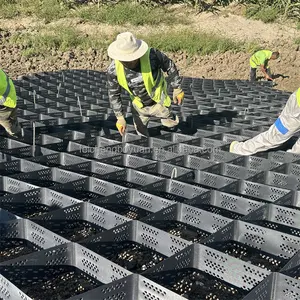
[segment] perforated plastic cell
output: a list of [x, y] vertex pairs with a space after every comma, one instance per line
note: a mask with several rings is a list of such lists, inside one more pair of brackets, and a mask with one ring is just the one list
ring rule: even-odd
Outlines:
[[0, 208], [0, 222], [3, 223], [1, 222], [6, 222], [12, 220], [19, 219], [20, 217], [4, 209]]
[[128, 188], [139, 188], [140, 186], [144, 186], [161, 180], [163, 179], [161, 177], [150, 174], [136, 170], [127, 168], [111, 173], [105, 174], [101, 176], [102, 179]]
[[61, 165], [65, 166], [66, 165], [73, 165], [81, 163], [88, 162], [89, 160], [84, 158], [73, 155], [66, 153], [54, 153], [56, 154], [44, 155], [46, 156], [33, 157], [28, 160], [50, 167], [58, 167]]
[[300, 286], [299, 281], [277, 272], [273, 272], [258, 285], [248, 294], [242, 300], [251, 300], [255, 299], [260, 300], [270, 300], [268, 299], [280, 300], [284, 299], [291, 300], [298, 300], [300, 296]]
[[96, 288], [86, 293], [81, 294], [78, 296], [73, 297], [67, 300], [87, 300], [91, 299], [106, 300], [126, 300], [130, 299], [149, 300], [184, 300], [186, 299], [171, 291], [146, 278], [138, 274], [134, 274], [122, 279], [120, 279], [111, 283], [98, 288]]
[[300, 236], [300, 211], [294, 209], [288, 208], [281, 206], [272, 204], [268, 204], [261, 207], [257, 210], [243, 217], [241, 220], [244, 221], [265, 227], [278, 231], [286, 233], [291, 235]]
[[244, 196], [250, 199], [258, 201], [269, 202], [274, 202], [286, 196], [290, 193], [290, 190], [267, 185], [254, 182], [247, 180], [239, 180], [226, 186], [221, 188], [220, 191], [240, 196]]
[[37, 186], [20, 181], [6, 176], [2, 176], [4, 177], [0, 177], [0, 196], [4, 196], [10, 194], [16, 194], [22, 192], [27, 191], [38, 188]]
[[56, 234], [28, 220], [24, 219], [19, 219], [15, 220], [12, 220], [4, 223], [0, 223], [0, 235], [1, 239], [0, 254], [0, 263], [7, 261], [42, 249], [46, 249], [58, 245], [60, 245], [67, 242], [67, 240]]
[[300, 188], [300, 177], [298, 177], [294, 175], [288, 175], [269, 171], [265, 171], [257, 174], [250, 178], [249, 177], [249, 181], [251, 181], [259, 183], [278, 187], [291, 190], [299, 190]]
[[[244, 296], [254, 287], [266, 277], [270, 272], [259, 268], [248, 263], [234, 258], [200, 244], [194, 244], [189, 246], [157, 265], [141, 274], [151, 280], [152, 280], [184, 297], [194, 300], [199, 299], [240, 299]], [[232, 274], [241, 274], [237, 277]]]
[[265, 158], [270, 160], [282, 163], [290, 163], [295, 162], [300, 160], [300, 155], [298, 154], [282, 151], [271, 151], [269, 152], [260, 152], [255, 154], [254, 156]]
[[254, 156], [250, 156], [244, 157], [246, 156], [241, 156], [229, 162], [231, 164], [240, 166], [256, 170], [260, 170], [265, 171], [277, 168], [278, 167], [282, 166], [282, 163], [276, 161], [268, 160], [269, 159]]
[[72, 165], [64, 166], [60, 167], [69, 171], [79, 173], [86, 176], [96, 177], [101, 178], [102, 175], [119, 171], [123, 170], [123, 168], [95, 161], [89, 161], [85, 162]]
[[3, 149], [14, 149], [18, 148], [27, 147], [28, 145], [28, 144], [17, 141], [16, 140], [3, 137], [2, 137], [0, 141], [0, 148], [3, 152]]
[[149, 215], [153, 212], [158, 211], [175, 203], [175, 202], [138, 190], [134, 189], [128, 189], [110, 196], [98, 199], [92, 199], [91, 202], [97, 205], [108, 209], [126, 217], [137, 220], [141, 218]]
[[13, 175], [11, 177], [21, 181], [30, 183], [42, 187], [50, 187], [55, 185], [69, 182], [77, 180], [84, 178], [87, 178], [84, 175], [57, 168], [53, 167], [55, 168], [48, 168], [43, 170], [24, 173]]
[[291, 277], [292, 278], [300, 280], [300, 267], [299, 269], [300, 264], [300, 249], [287, 263], [287, 264], [283, 266], [283, 267], [279, 272], [286, 275]]
[[97, 178], [87, 177], [86, 178], [54, 186], [51, 189], [82, 201], [90, 202], [91, 199], [97, 199], [111, 195], [122, 191], [126, 189], [125, 187], [103, 180]]
[[185, 204], [177, 203], [142, 219], [141, 221], [155, 227], [194, 243], [198, 243], [202, 240], [210, 235], [210, 233], [215, 232], [231, 222], [231, 219], [216, 215], [208, 212]]
[[277, 167], [272, 169], [273, 172], [285, 174], [289, 175], [293, 175], [299, 177], [300, 175], [300, 166], [298, 161], [297, 161], [294, 163], [280, 164], [282, 165], [278, 166]]
[[89, 203], [80, 203], [47, 213], [41, 216], [35, 217], [31, 220], [67, 239], [75, 242], [112, 228], [129, 221], [129, 219], [105, 209]]
[[41, 215], [47, 212], [72, 205], [80, 202], [79, 200], [71, 197], [52, 190], [45, 188], [38, 189], [34, 189], [27, 191], [9, 195], [0, 198], [0, 207], [1, 207], [23, 218], [31, 218], [37, 215]]
[[105, 162], [105, 163], [121, 167], [136, 168], [138, 168], [149, 164], [153, 164], [155, 162], [152, 160], [140, 157], [133, 155], [128, 154], [124, 154], [122, 155], [118, 155], [111, 157], [106, 158], [101, 160], [101, 162]]
[[175, 178], [182, 175], [189, 173], [193, 174], [192, 173], [192, 170], [178, 166], [165, 162], [155, 162], [157, 163], [147, 165], [137, 169], [143, 172], [158, 175], [164, 178]]
[[171, 256], [184, 248], [190, 244], [190, 242], [171, 235], [161, 230], [138, 221], [131, 221], [86, 239], [80, 242], [84, 246], [129, 270], [136, 273], [140, 273], [162, 261], [167, 257]]
[[237, 179], [219, 175], [203, 171], [198, 170], [194, 170], [193, 173], [188, 173], [177, 177], [178, 180], [192, 184], [198, 185], [204, 188], [210, 188], [217, 189], [225, 187], [232, 183], [236, 182], [239, 180]]
[[278, 271], [298, 250], [300, 246], [300, 238], [287, 234], [282, 233], [274, 230], [251, 224], [240, 221], [234, 221], [210, 236], [202, 242], [204, 244], [210, 247], [221, 251], [230, 255], [249, 262], [262, 268], [272, 271]]
[[132, 274], [131, 273], [108, 260], [75, 243], [67, 243], [62, 245], [33, 253], [0, 264], [0, 271], [3, 276], [32, 298], [45, 298], [66, 299], [84, 292], [125, 277]]
[[144, 191], [163, 198], [177, 202], [183, 202], [187, 199], [191, 199], [196, 197], [208, 191], [208, 189], [203, 188], [190, 184], [176, 180], [169, 179], [165, 179], [154, 183], [140, 188], [140, 190]]
[[227, 177], [238, 179], [247, 179], [250, 177], [252, 177], [260, 172], [260, 170], [252, 170], [245, 167], [238, 166], [228, 163], [223, 163], [215, 165], [214, 165], [208, 168], [203, 170], [203, 171]]
[[0, 275], [0, 299], [3, 300], [8, 300], [12, 299], [21, 300], [33, 300], [25, 294], [8, 280], [1, 274]]

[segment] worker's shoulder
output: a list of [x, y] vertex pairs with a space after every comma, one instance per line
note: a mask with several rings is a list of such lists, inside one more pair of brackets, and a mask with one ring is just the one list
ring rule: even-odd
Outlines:
[[116, 69], [115, 62], [114, 60], [112, 61], [111, 62], [107, 69], [107, 73], [111, 75], [116, 75]]

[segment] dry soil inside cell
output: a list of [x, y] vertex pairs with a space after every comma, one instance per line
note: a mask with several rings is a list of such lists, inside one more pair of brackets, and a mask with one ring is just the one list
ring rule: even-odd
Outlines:
[[166, 192], [167, 191], [157, 191], [154, 190], [150, 191], [151, 194], [156, 195], [163, 198], [174, 201], [182, 203], [187, 200], [187, 198], [179, 196], [175, 194]]
[[194, 269], [181, 269], [183, 270], [178, 270], [162, 272], [157, 273], [157, 275], [146, 276], [155, 281], [159, 280], [162, 285], [176, 293], [190, 300], [239, 300], [243, 298], [248, 292], [230, 285], [230, 284], [204, 272]]
[[151, 212], [145, 210], [138, 207], [133, 206], [128, 204], [120, 204], [117, 203], [113, 204], [101, 204], [99, 205], [109, 210], [126, 217], [134, 220], [138, 220], [147, 216], [151, 214]]
[[204, 239], [210, 235], [210, 233], [208, 232], [187, 224], [174, 220], [161, 220], [159, 221], [152, 221], [148, 222], [150, 225], [165, 231], [171, 234], [191, 242], [195, 243], [199, 243]]
[[243, 217], [244, 216], [235, 212], [231, 211], [221, 208], [208, 204], [204, 204], [199, 206], [202, 209], [213, 213], [218, 214], [231, 219], [235, 219], [237, 220]]
[[[5, 266], [5, 270], [3, 273], [6, 278], [11, 281], [26, 294], [34, 300], [43, 300], [48, 299], [63, 300], [83, 293], [100, 286], [104, 284], [102, 283], [78, 269], [72, 266], [66, 266], [59, 265], [55, 266], [50, 266], [44, 267], [36, 266], [24, 266], [20, 267], [14, 266]], [[16, 272], [16, 268], [18, 268], [18, 272]], [[10, 277], [14, 275], [14, 279]]]
[[89, 202], [93, 199], [97, 199], [105, 197], [104, 196], [100, 194], [88, 191], [89, 190], [72, 190], [66, 189], [61, 191], [59, 191], [69, 196], [77, 199], [82, 201]]
[[33, 217], [42, 215], [46, 213], [60, 208], [57, 206], [47, 206], [43, 204], [35, 203], [7, 203], [3, 202], [5, 203], [0, 203], [0, 207], [9, 211], [10, 212], [23, 218], [33, 218]]
[[125, 241], [123, 242], [107, 242], [99, 243], [88, 247], [93, 251], [105, 257], [124, 268], [132, 272], [137, 273], [141, 273], [147, 269], [152, 267], [164, 260], [167, 257], [147, 247], [135, 242], [129, 241]]
[[30, 242], [26, 240], [22, 239], [14, 239], [9, 238], [9, 239], [2, 238], [1, 240], [0, 247], [0, 263], [9, 260], [16, 258], [20, 256], [25, 255], [39, 250], [43, 248], [41, 248]]
[[284, 265], [288, 261], [263, 251], [241, 243], [234, 241], [228, 241], [224, 242], [218, 242], [208, 245], [215, 249], [223, 252], [237, 258], [257, 266], [270, 271], [275, 272], [279, 271]]
[[42, 226], [63, 237], [73, 242], [76, 242], [87, 238], [91, 236], [104, 231], [105, 229], [92, 223], [82, 220], [36, 220], [36, 222]]

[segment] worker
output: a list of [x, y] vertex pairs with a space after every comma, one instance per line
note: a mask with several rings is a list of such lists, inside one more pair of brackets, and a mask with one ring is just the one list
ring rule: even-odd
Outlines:
[[21, 133], [21, 128], [18, 121], [17, 116], [17, 99], [16, 90], [13, 82], [5, 72], [1, 68], [0, 70], [0, 125], [3, 126], [6, 131], [10, 136], [17, 137], [18, 134]]
[[[271, 149], [281, 145], [292, 137], [294, 133], [298, 132], [300, 129], [300, 88], [290, 96], [284, 108], [275, 122], [268, 130], [248, 140], [241, 142], [235, 141], [231, 143], [229, 152], [237, 154], [247, 156], [253, 154]], [[299, 138], [292, 148], [288, 152], [300, 154], [300, 140]]]
[[145, 41], [135, 38], [133, 34], [129, 32], [125, 32], [118, 35], [115, 41], [108, 46], [108, 56], [113, 59], [107, 71], [108, 90], [109, 100], [117, 120], [116, 126], [123, 137], [126, 127], [126, 122], [122, 105], [121, 96], [121, 88], [125, 89], [129, 94], [132, 101], [131, 110], [133, 118], [133, 122], [138, 135], [149, 136], [148, 129], [147, 129], [150, 117], [158, 117], [161, 121], [162, 125], [172, 128], [179, 124], [179, 119], [171, 110], [172, 101], [167, 92], [167, 82], [162, 72], [167, 72], [170, 80], [170, 84], [173, 89], [173, 103], [181, 105], [184, 97], [184, 91], [180, 88], [181, 82], [175, 63], [159, 50], [149, 47]]
[[256, 81], [256, 75], [257, 69], [259, 66], [264, 76], [268, 81], [273, 81], [270, 68], [269, 65], [269, 60], [275, 60], [279, 58], [279, 52], [273, 52], [269, 50], [261, 50], [256, 52], [251, 56], [250, 61], [250, 81]]

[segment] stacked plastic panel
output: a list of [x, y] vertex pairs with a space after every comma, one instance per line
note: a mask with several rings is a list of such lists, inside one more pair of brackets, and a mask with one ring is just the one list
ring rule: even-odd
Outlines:
[[299, 198], [300, 180], [300, 156], [283, 151], [296, 139], [276, 150], [247, 157], [229, 153], [228, 148], [232, 140], [246, 140], [267, 129], [278, 117], [290, 94], [272, 89], [269, 84], [253, 84], [246, 81], [229, 81], [183, 78], [183, 87], [186, 97], [183, 105], [172, 107], [181, 120], [179, 127], [171, 130], [162, 126], [159, 119], [150, 120], [148, 138], [137, 135], [133, 126], [130, 97], [122, 91], [122, 100], [128, 123], [126, 135], [122, 138], [115, 128], [115, 119], [108, 100], [105, 73], [79, 70], [69, 70], [64, 72], [38, 74], [15, 81], [18, 97], [18, 116], [25, 133], [23, 138], [10, 138], [1, 130], [0, 146], [0, 300], [59, 300], [125, 300], [234, 299], [255, 300], [300, 299], [300, 202]]

